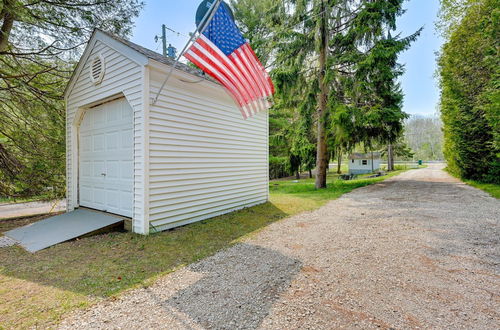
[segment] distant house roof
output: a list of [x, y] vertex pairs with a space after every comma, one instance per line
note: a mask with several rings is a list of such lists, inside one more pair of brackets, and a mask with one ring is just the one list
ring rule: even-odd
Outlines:
[[351, 153], [353, 154], [349, 155], [349, 159], [372, 159], [372, 156], [374, 160], [375, 159], [380, 159], [381, 157], [381, 153], [379, 152], [373, 152], [373, 155], [372, 154], [372, 153]]

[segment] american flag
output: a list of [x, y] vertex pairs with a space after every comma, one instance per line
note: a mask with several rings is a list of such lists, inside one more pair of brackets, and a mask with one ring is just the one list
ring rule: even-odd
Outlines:
[[228, 91], [240, 108], [242, 114], [245, 119], [252, 116], [258, 112], [269, 108], [271, 104], [268, 99], [274, 92], [274, 86], [265, 69], [248, 43], [243, 37], [233, 20], [225, 5], [221, 4], [208, 24], [205, 30], [197, 39], [184, 55], [189, 60], [223, 85]]

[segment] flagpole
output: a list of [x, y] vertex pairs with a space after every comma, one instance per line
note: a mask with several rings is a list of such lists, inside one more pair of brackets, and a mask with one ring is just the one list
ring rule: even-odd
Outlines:
[[203, 33], [206, 28], [213, 17], [219, 6], [222, 0], [216, 0], [211, 6], [190, 38], [180, 53], [177, 58], [167, 75], [155, 97], [150, 105], [155, 105], [158, 99], [161, 92], [169, 79], [173, 73], [173, 72], [180, 60], [186, 50], [198, 33]]

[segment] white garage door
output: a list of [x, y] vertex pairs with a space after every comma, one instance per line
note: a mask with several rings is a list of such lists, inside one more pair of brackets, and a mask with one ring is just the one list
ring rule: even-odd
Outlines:
[[120, 99], [105, 103], [88, 110], [85, 114], [80, 126], [79, 151], [79, 205], [121, 215], [132, 217], [133, 193], [133, 110], [125, 99]]

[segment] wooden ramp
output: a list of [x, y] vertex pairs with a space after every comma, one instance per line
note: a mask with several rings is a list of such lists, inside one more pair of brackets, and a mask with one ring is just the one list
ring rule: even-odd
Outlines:
[[22, 247], [31, 252], [35, 252], [51, 246], [98, 230], [124, 221], [123, 217], [85, 209], [78, 209], [73, 211], [45, 219], [4, 233], [4, 235], [17, 241]]

